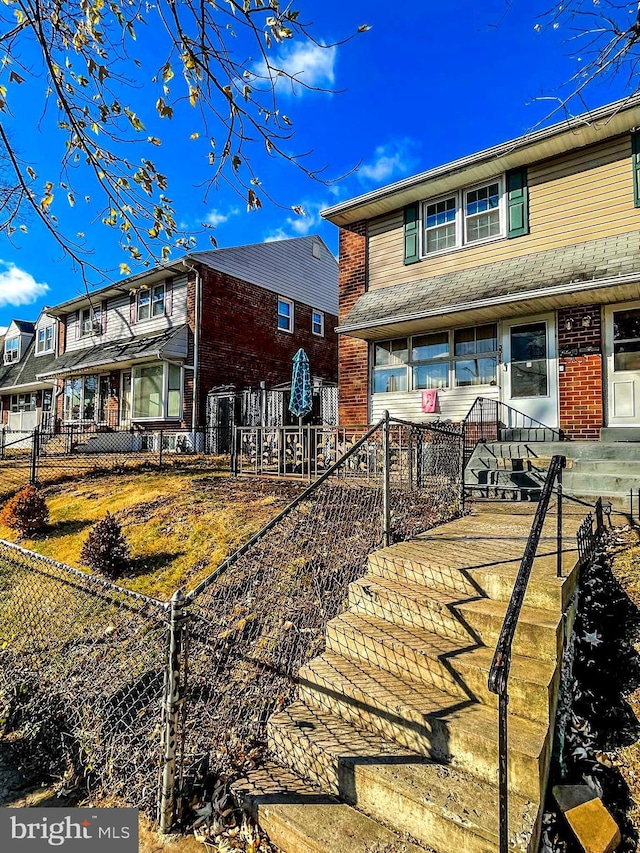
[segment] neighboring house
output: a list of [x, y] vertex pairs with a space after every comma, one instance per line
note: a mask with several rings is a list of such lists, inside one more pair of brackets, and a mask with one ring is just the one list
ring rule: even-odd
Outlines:
[[54, 408], [55, 382], [40, 379], [39, 374], [49, 369], [55, 359], [58, 334], [57, 321], [45, 307], [36, 322], [13, 320], [2, 338], [2, 360], [0, 366], [0, 396], [2, 407], [2, 423], [10, 429], [31, 431], [37, 425], [49, 428]]
[[384, 411], [414, 421], [440, 418], [462, 421], [477, 396], [493, 397], [551, 427], [561, 427], [572, 438], [599, 439], [601, 427], [610, 427], [615, 438], [623, 427], [640, 428], [640, 130], [640, 101], [637, 96], [433, 169], [331, 207], [322, 214], [340, 228], [340, 275], [339, 378], [341, 423], [358, 423], [380, 419]]
[[[42, 320], [35, 324], [12, 324], [5, 337], [6, 381], [0, 377], [0, 393], [7, 394], [22, 383], [21, 367], [43, 387], [55, 387], [57, 424], [103, 429], [137, 426], [151, 429], [176, 428], [193, 434], [204, 426], [206, 393], [215, 385], [228, 384], [245, 387], [286, 382], [291, 376], [292, 358], [301, 346], [307, 351], [313, 375], [327, 381], [337, 381], [337, 349], [334, 329], [337, 323], [337, 262], [320, 238], [312, 236], [275, 242], [195, 253], [171, 263], [47, 309], [47, 314], [58, 326], [56, 354], [46, 360], [37, 354]], [[14, 351], [13, 337], [20, 338], [16, 357]]]

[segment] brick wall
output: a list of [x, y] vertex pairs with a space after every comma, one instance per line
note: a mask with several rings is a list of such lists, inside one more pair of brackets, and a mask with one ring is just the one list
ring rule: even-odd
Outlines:
[[[601, 310], [599, 305], [588, 305], [559, 310], [558, 315], [558, 342], [560, 363], [565, 369], [559, 373], [560, 426], [573, 440], [598, 440], [604, 417]], [[590, 317], [590, 325], [585, 326], [583, 320]], [[567, 330], [568, 322], [573, 326]]]
[[214, 386], [234, 384], [238, 387], [258, 387], [261, 381], [265, 381], [267, 386], [288, 382], [291, 378], [293, 356], [301, 346], [309, 357], [311, 374], [332, 382], [337, 382], [337, 343], [335, 331], [337, 316], [325, 313], [325, 337], [312, 334], [311, 328], [312, 307], [299, 302], [294, 302], [294, 332], [290, 333], [277, 329], [277, 306], [278, 294], [205, 267], [202, 271], [202, 316], [199, 355], [199, 422], [204, 418], [207, 392]]
[[[340, 334], [338, 344], [339, 374], [339, 423], [344, 424], [368, 424], [369, 417], [368, 394], [368, 345], [366, 341]], [[343, 323], [356, 301], [366, 291], [367, 269], [366, 223], [362, 221], [340, 229], [339, 246], [339, 311], [340, 323]]]

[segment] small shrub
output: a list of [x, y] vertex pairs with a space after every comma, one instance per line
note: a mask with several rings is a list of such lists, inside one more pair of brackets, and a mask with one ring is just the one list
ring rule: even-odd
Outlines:
[[18, 492], [5, 504], [0, 515], [0, 521], [11, 529], [16, 530], [23, 536], [31, 536], [41, 532], [45, 529], [49, 518], [49, 512], [44, 498], [36, 486], [31, 484], [26, 486]]
[[110, 578], [116, 579], [122, 576], [129, 564], [129, 549], [120, 524], [113, 515], [107, 512], [105, 518], [92, 527], [83, 545], [81, 552], [81, 562], [96, 571], [100, 572]]

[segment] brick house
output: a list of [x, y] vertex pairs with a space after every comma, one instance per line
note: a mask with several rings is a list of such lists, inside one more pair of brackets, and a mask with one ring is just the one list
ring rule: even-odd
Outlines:
[[[52, 322], [54, 344], [46, 360], [37, 360], [39, 324], [26, 324], [17, 358], [7, 346], [12, 327], [5, 336], [5, 364], [14, 370], [24, 362], [38, 387], [52, 389], [55, 418], [59, 424], [105, 429], [132, 426], [181, 429], [192, 436], [204, 426], [206, 393], [214, 386], [228, 383], [240, 388], [283, 383], [290, 379], [294, 353], [302, 346], [307, 352], [313, 376], [328, 383], [337, 381], [337, 261], [319, 237], [307, 237], [194, 253], [171, 263], [46, 309], [47, 322]], [[9, 421], [9, 386], [0, 378], [5, 423]]]
[[461, 422], [478, 396], [496, 399], [552, 428], [561, 427], [571, 439], [599, 439], [604, 428], [608, 437], [640, 437], [640, 130], [640, 99], [628, 99], [391, 184], [325, 210], [322, 215], [340, 228], [339, 285], [339, 386], [341, 423], [375, 422], [385, 411], [413, 422], [441, 418]]

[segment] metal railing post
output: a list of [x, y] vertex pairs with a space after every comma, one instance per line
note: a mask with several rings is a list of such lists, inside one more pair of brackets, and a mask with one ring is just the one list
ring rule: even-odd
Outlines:
[[162, 766], [159, 795], [158, 812], [160, 830], [165, 833], [169, 832], [174, 821], [176, 804], [176, 766], [178, 735], [178, 720], [181, 703], [180, 678], [182, 670], [182, 661], [183, 631], [186, 618], [185, 611], [185, 599], [179, 590], [172, 596], [170, 608], [168, 653], [165, 673], [162, 709]]
[[383, 493], [382, 497], [383, 509], [383, 541], [384, 547], [388, 547], [391, 543], [390, 483], [390, 420], [389, 413], [386, 409], [384, 413], [383, 434]]
[[508, 706], [509, 698], [506, 688], [500, 692], [498, 703], [499, 707], [498, 735], [499, 751], [499, 853], [509, 853], [508, 816]]
[[562, 462], [557, 475], [557, 578], [562, 577], [562, 570], [563, 534], [563, 469], [566, 463], [566, 458], [561, 456]]
[[6, 447], [6, 428], [3, 426], [0, 438], [0, 458], [5, 459]]
[[[163, 462], [163, 430], [160, 430], [159, 435], [159, 468], [162, 468]], [[194, 432], [194, 443], [195, 441], [195, 434]]]
[[29, 482], [32, 484], [36, 482], [37, 478], [38, 441], [38, 428], [37, 425], [34, 429], [32, 437], [31, 457], [30, 474]]

